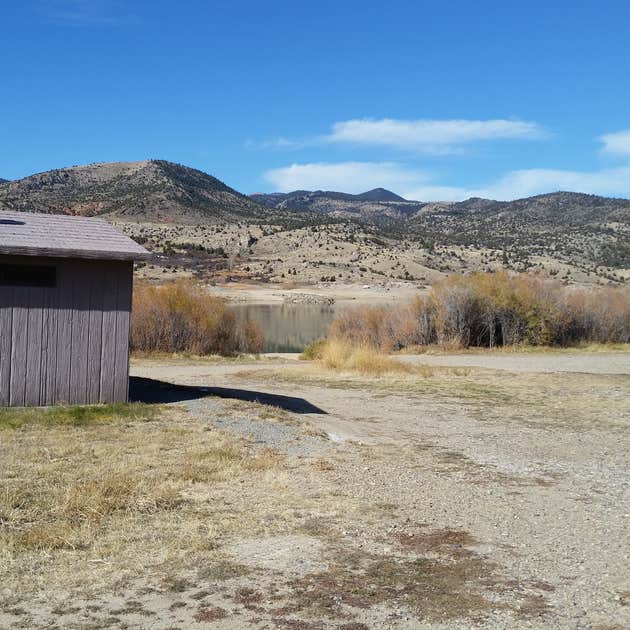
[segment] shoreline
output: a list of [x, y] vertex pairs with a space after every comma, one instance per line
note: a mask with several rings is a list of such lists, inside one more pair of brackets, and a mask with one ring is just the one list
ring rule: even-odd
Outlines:
[[388, 304], [394, 302], [406, 302], [418, 295], [429, 290], [423, 286], [419, 287], [411, 283], [399, 282], [385, 285], [357, 284], [338, 284], [334, 286], [310, 285], [297, 285], [293, 287], [288, 287], [281, 285], [264, 285], [240, 283], [231, 283], [223, 285], [208, 285], [208, 289], [212, 294], [222, 298], [233, 304], [275, 305], [280, 304], [326, 304], [340, 306]]

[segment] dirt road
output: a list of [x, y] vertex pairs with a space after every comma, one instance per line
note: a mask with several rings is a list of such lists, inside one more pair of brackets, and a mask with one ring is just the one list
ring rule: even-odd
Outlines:
[[624, 352], [598, 352], [594, 353], [582, 352], [530, 353], [499, 353], [469, 354], [421, 355], [402, 355], [399, 359], [414, 364], [420, 363], [433, 366], [460, 366], [507, 370], [514, 372], [547, 373], [567, 372], [591, 374], [630, 374], [630, 353]]
[[[630, 354], [469, 355], [405, 357], [406, 361], [445, 366], [423, 376], [373, 378], [328, 373], [301, 362], [210, 364], [139, 362], [131, 370], [135, 376], [204, 388], [212, 397], [191, 405], [192, 413], [213, 415], [203, 401], [216, 399], [257, 401], [278, 407], [309, 434], [326, 433], [329, 445], [308, 447], [293, 464], [297, 480], [307, 461], [324, 457], [317, 483], [322, 509], [308, 515], [308, 525], [293, 542], [275, 534], [259, 540], [231, 541], [233, 557], [284, 579], [284, 596], [300, 601], [282, 618], [262, 604], [250, 627], [348, 628], [507, 627], [620, 628], [630, 626], [630, 434]], [[258, 431], [258, 443], [286, 450], [273, 432]], [[256, 425], [234, 425], [222, 427], [251, 435]], [[252, 585], [256, 593], [265, 593], [266, 580]], [[427, 563], [421, 577], [416, 573], [421, 562]], [[313, 492], [312, 481], [304, 484], [305, 492]], [[297, 587], [295, 566], [302, 567]], [[216, 597], [212, 605], [226, 608]]]

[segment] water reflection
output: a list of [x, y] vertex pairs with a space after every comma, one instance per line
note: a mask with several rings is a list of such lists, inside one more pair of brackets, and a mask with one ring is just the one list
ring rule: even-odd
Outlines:
[[232, 307], [240, 321], [252, 320], [258, 323], [261, 327], [265, 336], [264, 352], [300, 352], [310, 343], [325, 336], [328, 327], [334, 316], [334, 307], [321, 305], [291, 304], [239, 304]]

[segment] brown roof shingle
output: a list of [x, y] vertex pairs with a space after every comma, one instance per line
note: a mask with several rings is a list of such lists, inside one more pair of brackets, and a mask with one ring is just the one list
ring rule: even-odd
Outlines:
[[0, 254], [6, 254], [76, 258], [123, 260], [145, 259], [151, 255], [147, 250], [100, 218], [71, 216], [8, 211], [0, 211]]

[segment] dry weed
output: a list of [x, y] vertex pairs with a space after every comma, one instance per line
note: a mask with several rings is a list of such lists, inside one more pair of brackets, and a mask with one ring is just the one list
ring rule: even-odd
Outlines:
[[203, 288], [188, 281], [177, 281], [163, 286], [141, 284], [135, 288], [131, 329], [131, 346], [133, 351], [144, 353], [189, 353], [201, 355], [217, 354], [230, 355], [239, 352], [261, 352], [264, 340], [261, 328], [254, 322], [250, 321], [240, 324], [232, 310], [223, 299], [212, 296]]

